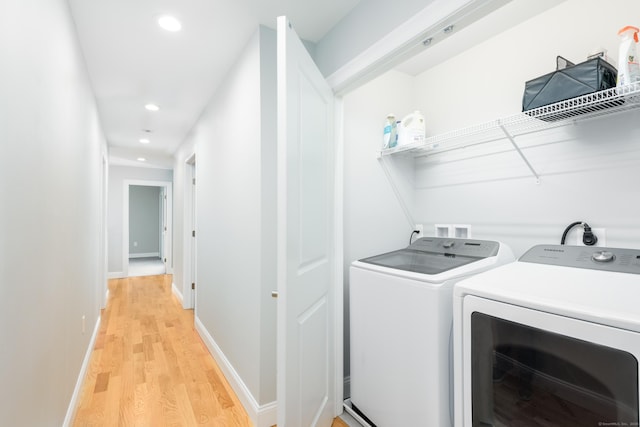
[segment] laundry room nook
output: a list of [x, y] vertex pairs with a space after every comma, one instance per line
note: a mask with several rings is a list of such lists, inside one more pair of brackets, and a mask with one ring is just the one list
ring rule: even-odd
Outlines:
[[[573, 373], [573, 359], [591, 348], [567, 345], [538, 332], [523, 332], [544, 349], [515, 351], [523, 342], [505, 344], [497, 335], [486, 335], [485, 359], [477, 363], [494, 364], [493, 390], [490, 377], [468, 377], [471, 340], [482, 340], [482, 334], [469, 339], [467, 311], [466, 294], [509, 301], [518, 299], [499, 285], [492, 289], [483, 276], [517, 287], [519, 280], [527, 293], [538, 285], [526, 279], [530, 275], [549, 283], [545, 292], [531, 292], [530, 297], [546, 301], [534, 309], [585, 320], [584, 306], [602, 316], [600, 323], [611, 326], [615, 304], [598, 304], [609, 293], [587, 283], [596, 278], [612, 281], [612, 288], [636, 297], [638, 292], [627, 287], [640, 271], [639, 176], [640, 154], [640, 85], [600, 86], [598, 96], [585, 95], [552, 107], [524, 107], [525, 86], [549, 74], [592, 62], [616, 68], [621, 38], [618, 33], [623, 27], [640, 25], [640, 3], [633, 1], [616, 2], [615, 9], [605, 10], [598, 1], [510, 2], [469, 25], [444, 24], [423, 41], [425, 49], [343, 96], [344, 180], [345, 407], [362, 425], [387, 426], [394, 420], [415, 425], [461, 426], [500, 425], [584, 425], [595, 422], [637, 423], [637, 384], [614, 386], [618, 374], [596, 375], [598, 356], [587, 357], [575, 384], [563, 374], [551, 374], [553, 361], [564, 360], [559, 370]], [[475, 276], [478, 284], [454, 297], [454, 316], [440, 314], [426, 322], [412, 302], [421, 299], [414, 287], [429, 287], [443, 305], [450, 305], [458, 272], [444, 258], [467, 257], [470, 245], [483, 246], [492, 241], [512, 257]], [[501, 417], [486, 409], [500, 400], [494, 361], [509, 359], [509, 367], [529, 364], [535, 373], [532, 400], [530, 376], [523, 390], [515, 374], [515, 401], [531, 403], [527, 413], [501, 409]], [[391, 145], [383, 136], [384, 125], [397, 121], [398, 126], [411, 115], [424, 116], [425, 138], [419, 142]], [[537, 388], [545, 378], [551, 388], [565, 394], [568, 412], [590, 407], [603, 409], [581, 419], [554, 417], [538, 399], [545, 394]], [[377, 393], [361, 376], [387, 364], [399, 377], [411, 361], [405, 354], [422, 351], [417, 357], [438, 367], [428, 370], [415, 361], [413, 379], [375, 378], [388, 390]], [[425, 378], [434, 383], [451, 384], [448, 409], [435, 409], [434, 399], [425, 399], [421, 409], [408, 391]], [[588, 269], [574, 276], [588, 287], [581, 307], [572, 307], [572, 296], [554, 290], [577, 269]], [[436, 346], [443, 345], [461, 356], [454, 365], [440, 364], [418, 345], [421, 338]], [[534, 312], [502, 317], [541, 328]], [[497, 251], [480, 255], [468, 264], [467, 278], [476, 264], [497, 257]], [[521, 333], [485, 320], [484, 327], [516, 336]], [[623, 316], [639, 332], [635, 311], [625, 306]], [[408, 344], [395, 351], [387, 349], [400, 335]], [[471, 394], [493, 396], [486, 401], [473, 400], [477, 413], [471, 411]], [[637, 355], [638, 334], [633, 334], [628, 355]], [[588, 327], [580, 339], [597, 343]], [[584, 385], [591, 379], [609, 392]], [[546, 263], [565, 269], [546, 273]], [[431, 411], [431, 417], [420, 418], [420, 410]], [[636, 379], [637, 367], [624, 372]], [[615, 272], [631, 273], [618, 281]], [[450, 368], [451, 379], [439, 374]], [[401, 301], [400, 292], [414, 295]], [[389, 405], [381, 410], [381, 395]], [[555, 333], [578, 336], [559, 329]], [[565, 251], [561, 245], [579, 247]], [[430, 329], [437, 322], [443, 330]], [[426, 254], [433, 259], [417, 261]], [[571, 291], [582, 292], [577, 284]], [[618, 349], [618, 344], [602, 344]]]
[[[354, 259], [399, 247], [407, 242], [415, 224], [423, 224], [425, 236], [435, 236], [435, 225], [470, 224], [470, 237], [491, 238], [509, 243], [518, 256], [538, 242], [559, 243], [564, 227], [574, 221], [585, 221], [593, 227], [605, 229], [605, 245], [633, 247], [640, 239], [637, 216], [640, 206], [636, 182], [639, 156], [640, 117], [636, 110], [585, 121], [568, 120], [564, 125], [533, 131], [514, 139], [535, 172], [535, 176], [506, 136], [494, 142], [483, 143], [481, 135], [475, 140], [464, 137], [475, 127], [492, 126], [502, 133], [495, 122], [521, 113], [525, 82], [556, 70], [557, 55], [579, 64], [595, 51], [605, 49], [615, 63], [619, 44], [618, 30], [640, 15], [640, 4], [632, 1], [617, 3], [626, 13], [603, 14], [595, 1], [570, 1], [547, 3], [547, 9], [532, 17], [526, 17], [522, 2], [513, 2], [470, 26], [426, 48], [422, 58], [418, 56], [346, 95], [344, 99], [346, 259]], [[382, 126], [388, 113], [394, 113], [399, 119], [417, 109], [425, 116], [426, 138], [458, 133], [461, 137], [451, 136], [438, 149], [378, 155], [382, 147]], [[501, 26], [502, 32], [477, 39]], [[507, 23], [518, 20], [520, 24], [508, 27]], [[568, 236], [575, 243], [576, 234]], [[460, 53], [451, 57], [448, 51]]]

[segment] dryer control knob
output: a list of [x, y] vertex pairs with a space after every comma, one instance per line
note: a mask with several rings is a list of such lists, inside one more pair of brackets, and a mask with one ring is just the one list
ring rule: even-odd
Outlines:
[[447, 249], [449, 249], [453, 247], [455, 243], [452, 241], [447, 241], [443, 243], [443, 247]]
[[597, 262], [609, 262], [614, 260], [615, 256], [612, 252], [608, 251], [597, 251], [592, 254], [592, 259]]

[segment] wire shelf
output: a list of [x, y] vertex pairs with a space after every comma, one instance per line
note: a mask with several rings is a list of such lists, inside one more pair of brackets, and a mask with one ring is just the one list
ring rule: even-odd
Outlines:
[[[525, 112], [433, 136], [426, 138], [424, 142], [410, 144], [383, 150], [379, 153], [383, 156], [399, 154], [410, 155], [416, 157], [429, 155], [507, 139], [520, 151], [514, 140], [516, 137], [572, 124], [576, 122], [603, 116], [609, 116], [621, 112], [640, 108], [640, 82], [600, 91], [530, 110]], [[532, 170], [533, 174], [537, 176], [536, 172]], [[522, 154], [523, 160], [527, 161]]]

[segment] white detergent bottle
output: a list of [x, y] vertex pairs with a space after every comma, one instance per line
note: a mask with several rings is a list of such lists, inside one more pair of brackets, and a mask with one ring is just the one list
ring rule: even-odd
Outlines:
[[424, 142], [425, 138], [425, 120], [423, 115], [418, 111], [414, 111], [414, 112], [404, 117], [399, 124], [398, 135], [398, 146]]
[[621, 38], [619, 50], [617, 87], [619, 87], [640, 81], [640, 66], [638, 61], [636, 45], [638, 41], [638, 32], [640, 31], [637, 27], [627, 26], [619, 30], [618, 34]]

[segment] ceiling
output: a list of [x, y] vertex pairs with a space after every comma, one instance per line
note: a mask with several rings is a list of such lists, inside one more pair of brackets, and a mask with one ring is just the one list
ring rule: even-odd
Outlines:
[[[316, 43], [361, 0], [68, 0], [77, 30], [110, 152], [110, 164], [172, 168], [172, 155], [187, 135], [239, 53], [260, 24], [274, 28], [278, 15], [287, 15], [302, 38]], [[182, 31], [169, 32], [157, 26], [157, 17], [170, 13], [182, 22]], [[161, 108], [155, 112], [144, 109], [149, 102]], [[150, 143], [142, 144], [139, 139], [148, 139]]]

